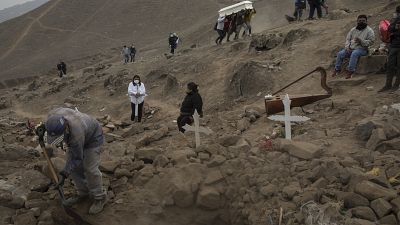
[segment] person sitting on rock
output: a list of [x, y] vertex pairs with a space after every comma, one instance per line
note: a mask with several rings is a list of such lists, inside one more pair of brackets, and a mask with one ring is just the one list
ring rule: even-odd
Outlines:
[[191, 82], [187, 84], [187, 90], [186, 92], [187, 94], [184, 100], [181, 105], [180, 114], [180, 115], [177, 120], [178, 127], [180, 132], [185, 133], [185, 129], [182, 128], [187, 124], [191, 125], [194, 121], [193, 116], [196, 109], [201, 118], [202, 116], [203, 118], [203, 103], [202, 98], [199, 93], [198, 90], [198, 85], [193, 82]]
[[65, 204], [70, 206], [83, 201], [90, 197], [95, 199], [89, 210], [89, 214], [97, 214], [101, 212], [107, 201], [106, 194], [103, 190], [102, 183], [102, 175], [99, 169], [101, 148], [103, 144], [103, 134], [102, 127], [96, 119], [86, 114], [67, 108], [59, 108], [49, 112], [45, 125], [47, 133], [47, 143], [56, 146], [64, 141], [68, 146], [66, 164], [64, 168], [60, 173], [61, 177], [58, 185], [63, 186], [65, 179], [71, 176], [76, 188], [78, 192], [78, 196], [67, 199]]
[[332, 75], [333, 77], [340, 74], [342, 65], [344, 59], [350, 57], [349, 65], [346, 74], [346, 79], [350, 79], [356, 70], [357, 65], [360, 57], [368, 54], [368, 48], [374, 43], [375, 37], [374, 31], [368, 26], [367, 21], [367, 15], [359, 15], [357, 22], [357, 26], [351, 29], [346, 38], [345, 49], [342, 49], [337, 55], [335, 69]]
[[61, 60], [60, 61], [57, 65], [57, 70], [58, 68], [59, 76], [62, 78], [65, 74], [66, 76], [67, 70], [67, 68], [65, 63]]
[[[128, 87], [128, 95], [130, 96], [132, 113], [131, 114], [131, 121], [135, 121], [136, 116], [137, 118], [137, 122], [141, 122], [142, 117], [143, 113], [144, 100], [146, 95], [146, 91], [145, 86], [141, 81], [140, 76], [136, 75], [135, 75], [130, 83]], [[137, 109], [135, 108], [138, 107]]]
[[[399, 64], [400, 56], [400, 6], [398, 6], [395, 13], [390, 25], [389, 24], [388, 30], [391, 34], [390, 39], [389, 51], [387, 64], [386, 81], [385, 86], [377, 92], [394, 91], [399, 90], [400, 82], [400, 62]], [[393, 78], [396, 77], [394, 84], [393, 83]]]

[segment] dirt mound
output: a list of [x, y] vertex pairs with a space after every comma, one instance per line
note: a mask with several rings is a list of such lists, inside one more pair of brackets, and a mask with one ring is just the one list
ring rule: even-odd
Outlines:
[[261, 92], [271, 92], [274, 86], [272, 75], [271, 73], [268, 73], [268, 66], [263, 65], [257, 62], [251, 61], [240, 66], [236, 73], [232, 77], [230, 81], [229, 85], [227, 89], [228, 93], [235, 98], [242, 97], [253, 97], [257, 96]]

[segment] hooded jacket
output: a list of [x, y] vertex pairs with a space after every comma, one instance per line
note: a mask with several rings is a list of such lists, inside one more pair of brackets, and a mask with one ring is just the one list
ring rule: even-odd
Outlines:
[[203, 110], [202, 112], [203, 104], [202, 99], [200, 95], [197, 91], [190, 91], [192, 92], [188, 93], [187, 94], [183, 102], [182, 102], [180, 111], [182, 115], [188, 115], [192, 116], [194, 113], [196, 109], [198, 113], [201, 117], [203, 114]]
[[[139, 84], [133, 83], [135, 82], [130, 82], [130, 83], [128, 87], [128, 94], [132, 103], [135, 104], [140, 104], [144, 102], [144, 99], [146, 95], [146, 91], [145, 86], [141, 81]], [[133, 96], [137, 94], [138, 93], [142, 96], [138, 97]]]
[[100, 151], [99, 147], [103, 144], [103, 133], [102, 128], [98, 121], [94, 118], [86, 114], [82, 113], [78, 111], [67, 108], [58, 108], [53, 110], [49, 113], [49, 117], [53, 115], [62, 115], [67, 122], [69, 129], [69, 133], [65, 135], [64, 140], [68, 147], [68, 156], [64, 170], [68, 175], [77, 167], [82, 164], [84, 152], [91, 149], [96, 148]]

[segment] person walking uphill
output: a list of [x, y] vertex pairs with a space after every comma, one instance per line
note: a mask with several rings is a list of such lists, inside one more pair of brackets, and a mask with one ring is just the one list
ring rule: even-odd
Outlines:
[[350, 79], [356, 70], [357, 65], [360, 57], [368, 54], [368, 48], [373, 44], [375, 40], [375, 36], [374, 32], [371, 27], [368, 26], [367, 21], [367, 15], [359, 15], [357, 21], [357, 26], [351, 29], [346, 38], [345, 49], [342, 49], [337, 55], [335, 69], [332, 75], [333, 77], [340, 74], [343, 61], [345, 58], [350, 57], [349, 65], [346, 74], [346, 79]]
[[218, 34], [219, 35], [215, 41], [217, 45], [221, 44], [223, 39], [224, 39], [226, 32], [225, 34], [224, 28], [225, 20], [225, 16], [223, 16], [218, 18], [216, 26], [216, 30]]
[[[394, 17], [388, 29], [391, 34], [390, 41], [388, 58], [387, 67], [386, 82], [383, 88], [378, 91], [379, 92], [391, 91], [395, 91], [399, 89], [400, 83], [400, 15], [400, 5], [396, 9], [395, 19]], [[393, 85], [393, 80], [395, 76], [396, 78]]]
[[168, 40], [171, 51], [169, 52], [172, 54], [176, 53], [175, 52], [175, 48], [176, 50], [179, 40], [179, 38], [176, 33], [170, 33], [169, 39]]
[[121, 53], [123, 55], [124, 59], [124, 64], [127, 64], [129, 62], [130, 56], [131, 53], [129, 48], [126, 46], [124, 46]]
[[102, 127], [96, 119], [86, 114], [67, 108], [58, 108], [50, 112], [45, 123], [45, 127], [47, 131], [47, 143], [56, 146], [62, 142], [66, 143], [68, 148], [66, 164], [64, 168], [60, 173], [61, 177], [59, 185], [63, 185], [66, 178], [71, 176], [79, 195], [66, 200], [66, 204], [70, 206], [85, 200], [90, 197], [95, 199], [89, 210], [89, 214], [97, 214], [101, 212], [107, 201], [106, 194], [103, 190], [102, 185], [102, 175], [99, 169], [101, 148], [103, 144], [103, 136]]
[[181, 104], [180, 115], [177, 120], [178, 128], [180, 132], [185, 133], [185, 129], [182, 128], [187, 124], [191, 125], [194, 121], [193, 116], [195, 112], [196, 109], [201, 118], [203, 117], [203, 103], [202, 98], [199, 93], [198, 90], [198, 85], [193, 82], [191, 82], [187, 84], [186, 96]]
[[130, 53], [130, 62], [135, 62], [136, 50], [135, 46], [132, 44], [130, 48], [129, 47]]
[[136, 121], [141, 122], [142, 117], [143, 113], [144, 100], [146, 95], [146, 91], [145, 86], [141, 81], [140, 77], [141, 76], [135, 75], [130, 83], [128, 87], [128, 95], [130, 96], [132, 113], [131, 114], [131, 121], [135, 121], [135, 117], [138, 120]]
[[57, 65], [57, 70], [58, 68], [59, 76], [62, 78], [65, 74], [66, 76], [67, 70], [67, 68], [65, 63], [61, 60], [60, 61]]
[[319, 19], [320, 18], [322, 17], [322, 9], [321, 0], [308, 0], [309, 6], [310, 8], [309, 17], [308, 19], [310, 20], [314, 19], [315, 10], [317, 11], [317, 15]]

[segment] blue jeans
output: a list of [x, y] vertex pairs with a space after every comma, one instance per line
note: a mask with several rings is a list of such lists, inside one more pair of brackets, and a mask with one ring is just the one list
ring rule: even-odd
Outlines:
[[348, 71], [353, 72], [355, 72], [360, 57], [363, 56], [367, 55], [367, 50], [365, 49], [360, 49], [362, 48], [358, 49], [357, 49], [349, 51], [349, 52], [344, 49], [341, 50], [337, 55], [335, 67], [336, 72], [337, 71], [341, 71], [341, 67], [344, 59], [350, 57], [349, 65], [348, 67]]

